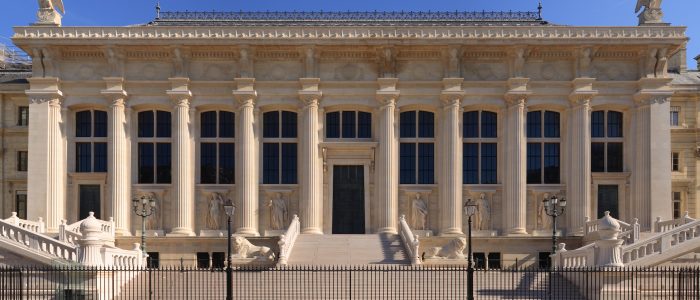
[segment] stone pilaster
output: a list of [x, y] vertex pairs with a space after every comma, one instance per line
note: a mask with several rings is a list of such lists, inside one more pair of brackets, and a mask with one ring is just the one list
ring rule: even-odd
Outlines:
[[259, 208], [258, 197], [258, 159], [254, 126], [255, 122], [254, 117], [255, 102], [257, 95], [254, 86], [255, 78], [234, 78], [238, 88], [232, 92], [236, 100], [240, 105], [237, 118], [236, 134], [237, 142], [235, 180], [236, 184], [237, 204], [236, 215], [234, 219], [236, 223], [236, 234], [251, 236], [259, 236], [258, 227], [258, 212]]
[[188, 87], [189, 82], [189, 78], [169, 78], [173, 89], [166, 91], [173, 102], [174, 106], [173, 111], [174, 128], [173, 132], [174, 136], [172, 164], [172, 178], [174, 213], [174, 219], [173, 230], [167, 235], [180, 236], [194, 236], [194, 216], [196, 212], [194, 202], [194, 153], [191, 143], [191, 133], [189, 129], [190, 123], [190, 105], [192, 94]]
[[108, 164], [108, 189], [107, 202], [110, 203], [112, 216], [115, 222], [115, 230], [117, 235], [126, 236], [130, 235], [129, 225], [130, 209], [131, 203], [130, 199], [129, 152], [127, 137], [127, 127], [125, 109], [126, 100], [128, 95], [123, 88], [123, 78], [119, 77], [113, 78], [104, 78], [107, 88], [100, 93], [110, 101], [108, 123], [109, 136], [108, 145], [108, 153], [109, 157]]
[[462, 88], [463, 78], [444, 78], [443, 83], [444, 88], [441, 94], [441, 100], [443, 104], [443, 110], [441, 120], [442, 132], [441, 148], [441, 176], [439, 177], [440, 223], [440, 235], [462, 235], [462, 187], [463, 183], [462, 178], [462, 140], [460, 136], [460, 120], [461, 102], [464, 96], [464, 92]]
[[571, 211], [576, 213], [567, 214], [568, 218], [568, 235], [583, 235], [586, 219], [590, 218], [592, 209], [591, 196], [591, 102], [598, 92], [593, 89], [594, 78], [578, 78], [573, 81], [573, 91], [569, 97], [571, 104], [569, 128], [570, 144], [569, 174], [567, 182], [567, 198]]
[[63, 95], [59, 88], [59, 79], [51, 77], [35, 77], [29, 79], [30, 88], [26, 93], [29, 98], [30, 104], [28, 158], [28, 187], [28, 214], [27, 218], [34, 220], [40, 217], [45, 219], [47, 233], [57, 233], [61, 220], [66, 217], [65, 211], [66, 177], [66, 138], [61, 103]]
[[669, 117], [670, 113], [670, 98], [672, 91], [669, 86], [670, 79], [662, 78], [646, 78], [639, 81], [640, 90], [635, 96], [636, 109], [635, 109], [633, 130], [634, 138], [634, 159], [631, 167], [632, 177], [632, 214], [639, 219], [642, 230], [650, 230], [651, 225], [656, 217], [660, 217], [664, 220], [672, 219], [672, 207], [670, 198], [671, 192], [671, 162], [669, 156], [671, 152], [670, 129]]
[[400, 93], [396, 88], [398, 82], [398, 78], [378, 78], [378, 84], [379, 88], [376, 93], [376, 98], [380, 105], [378, 120], [378, 154], [375, 165], [375, 177], [376, 175], [375, 188], [376, 198], [379, 203], [378, 221], [377, 228], [377, 233], [397, 233], [398, 225], [398, 179], [399, 175], [398, 158], [398, 136], [396, 132], [396, 125], [395, 114], [396, 106]]
[[299, 98], [302, 104], [300, 146], [300, 196], [301, 216], [300, 220], [301, 232], [307, 234], [323, 234], [322, 228], [323, 224], [322, 181], [322, 164], [319, 152], [319, 103], [323, 94], [318, 87], [320, 80], [319, 78], [300, 78], [301, 91], [299, 90]]
[[526, 227], [526, 213], [527, 209], [526, 200], [526, 151], [527, 141], [525, 132], [526, 126], [526, 117], [525, 112], [527, 97], [532, 93], [527, 90], [528, 78], [512, 78], [507, 81], [509, 90], [505, 96], [507, 106], [506, 121], [507, 119], [506, 136], [506, 162], [507, 170], [504, 175], [504, 227], [506, 235], [522, 235], [527, 234]]

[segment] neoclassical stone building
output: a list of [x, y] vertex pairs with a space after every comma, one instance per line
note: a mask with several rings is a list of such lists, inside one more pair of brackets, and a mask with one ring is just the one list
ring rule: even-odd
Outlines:
[[198, 251], [219, 251], [226, 218], [221, 205], [229, 199], [236, 205], [234, 231], [245, 236], [276, 235], [298, 214], [303, 234], [359, 234], [396, 233], [399, 216], [405, 215], [411, 225], [446, 237], [467, 232], [462, 207], [468, 198], [485, 202], [475, 250], [502, 253], [504, 258], [521, 258], [550, 249], [551, 219], [542, 213], [541, 200], [554, 195], [567, 198], [569, 205], [557, 228], [570, 244], [579, 244], [586, 220], [600, 217], [606, 210], [622, 220], [636, 219], [648, 231], [657, 216], [668, 219], [685, 211], [696, 217], [700, 212], [696, 202], [697, 109], [699, 78], [685, 69], [685, 28], [660, 24], [632, 27], [578, 27], [547, 24], [535, 13], [163, 13], [149, 24], [123, 27], [16, 26], [13, 42], [32, 56], [33, 70], [27, 84], [2, 84], [3, 168], [13, 171], [15, 160], [28, 162], [26, 166], [3, 176], [3, 212], [24, 211], [28, 219], [44, 218], [49, 231], [56, 232], [61, 220], [77, 221], [93, 210], [102, 220], [113, 216], [122, 242], [137, 241], [141, 220], [131, 212], [131, 199], [145, 195], [156, 199], [158, 211], [147, 223], [152, 249], [170, 258], [191, 257]]

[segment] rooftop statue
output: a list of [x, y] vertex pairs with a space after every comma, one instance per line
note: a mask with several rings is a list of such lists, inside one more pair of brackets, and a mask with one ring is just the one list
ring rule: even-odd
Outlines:
[[661, 9], [661, 4], [662, 0], [638, 0], [635, 12], [639, 13], [643, 6], [644, 10], [639, 14], [639, 25], [650, 24], [662, 24], [663, 13]]
[[50, 25], [61, 26], [61, 15], [57, 13], [58, 10], [61, 14], [65, 14], [65, 10], [63, 5], [62, 0], [38, 0], [39, 8], [37, 15], [37, 21], [34, 25]]

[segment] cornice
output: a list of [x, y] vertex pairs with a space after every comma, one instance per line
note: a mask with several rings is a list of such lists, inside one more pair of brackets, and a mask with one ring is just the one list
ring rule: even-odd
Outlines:
[[162, 27], [137, 26], [133, 27], [53, 27], [25, 26], [15, 28], [13, 40], [17, 45], [39, 44], [49, 42], [53, 44], [74, 44], [78, 41], [96, 42], [105, 39], [111, 44], [128, 44], [137, 41], [146, 41], [150, 44], [156, 44], [159, 40], [164, 44], [170, 44], [177, 39], [181, 44], [200, 43], [204, 40], [211, 44], [222, 43], [229, 44], [233, 42], [248, 43], [252, 40], [282, 40], [286, 42], [297, 41], [308, 43], [312, 40], [356, 40], [365, 44], [367, 40], [404, 39], [413, 40], [457, 40], [468, 43], [465, 39], [472, 39], [474, 44], [484, 40], [512, 40], [535, 39], [557, 41], [569, 40], [589, 44], [595, 40], [634, 41], [645, 43], [653, 42], [679, 44], [686, 42], [685, 27], [675, 26], [611, 27], [536, 26], [441, 26], [427, 27], [423, 26], [405, 27], [382, 26], [370, 27], [347, 26], [329, 27], [317, 26], [299, 27], [277, 26], [262, 27], [258, 26], [224, 27], [203, 26], [191, 27], [182, 26]]

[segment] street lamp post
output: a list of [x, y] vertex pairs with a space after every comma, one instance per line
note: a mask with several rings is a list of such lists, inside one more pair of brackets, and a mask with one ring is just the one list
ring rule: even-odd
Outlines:
[[467, 216], [468, 220], [468, 266], [467, 273], [468, 271], [467, 300], [474, 300], [474, 265], [472, 247], [472, 218], [478, 211], [478, 205], [475, 204], [472, 199], [468, 199], [463, 208], [465, 216]]
[[231, 241], [231, 220], [236, 208], [229, 200], [224, 206], [225, 212], [228, 218], [227, 221], [227, 255], [226, 278], [226, 300], [232, 300], [232, 264]]
[[[566, 206], [566, 199], [562, 198], [560, 201], [554, 194], [550, 199], [545, 198], [543, 201], [545, 212], [547, 215], [552, 217], [552, 255], [556, 252], [557, 239], [556, 230], [557, 223], [556, 222], [556, 218], [560, 216], [564, 213]], [[553, 268], [554, 264], [552, 256], [550, 256], [550, 268]]]
[[132, 199], [133, 209], [134, 213], [138, 216], [142, 218], [141, 243], [140, 247], [142, 252], [146, 254], [145, 229], [145, 218], [146, 218], [152, 215], [156, 212], [156, 204], [155, 199], [147, 195], [144, 195], [139, 198]]

